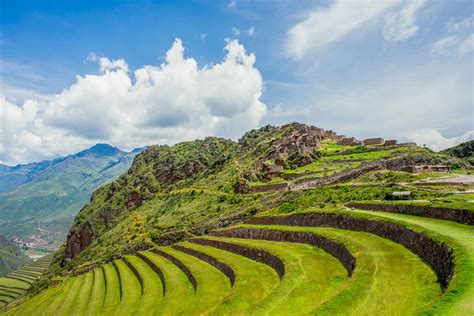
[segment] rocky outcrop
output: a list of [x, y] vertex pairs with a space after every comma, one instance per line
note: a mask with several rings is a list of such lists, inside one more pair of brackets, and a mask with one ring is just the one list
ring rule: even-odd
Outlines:
[[190, 240], [191, 242], [202, 245], [214, 247], [220, 249], [227, 251], [246, 257], [250, 259], [267, 265], [274, 269], [277, 273], [281, 280], [285, 273], [285, 268], [283, 263], [280, 258], [269, 253], [269, 252], [262, 250], [248, 247], [232, 243], [215, 240], [200, 238], [195, 238]]
[[235, 282], [235, 273], [233, 269], [229, 266], [213, 257], [201, 252], [188, 248], [178, 245], [174, 245], [173, 248], [195, 257], [215, 267], [223, 273], [229, 280], [232, 288]]
[[463, 224], [474, 225], [474, 211], [459, 209], [455, 209], [443, 207], [437, 207], [408, 204], [392, 204], [370, 203], [354, 202], [346, 204], [347, 207], [365, 210], [378, 211], [411, 215], [453, 221], [458, 222]]
[[70, 231], [67, 237], [65, 255], [65, 259], [70, 260], [77, 256], [83, 250], [92, 243], [94, 233], [91, 224], [87, 222], [82, 225], [81, 229], [77, 232], [73, 231]]
[[236, 228], [232, 229], [211, 232], [211, 235], [224, 237], [239, 238], [263, 240], [286, 242], [290, 242], [308, 244], [322, 249], [339, 260], [348, 272], [349, 276], [351, 276], [356, 262], [354, 257], [344, 245], [319, 235], [313, 233], [303, 232], [295, 232], [279, 230], [269, 229], [243, 228]]
[[398, 224], [383, 221], [379, 221], [339, 214], [329, 213], [312, 213], [308, 214], [297, 214], [288, 216], [274, 217], [254, 217], [246, 223], [264, 225], [283, 225], [298, 226], [321, 227], [327, 227], [372, 233], [381, 237], [386, 238], [403, 245], [421, 258], [431, 266], [442, 286], [446, 288], [451, 280], [454, 269], [454, 258], [452, 253], [452, 249], [445, 244], [434, 240], [426, 235], [412, 230]]

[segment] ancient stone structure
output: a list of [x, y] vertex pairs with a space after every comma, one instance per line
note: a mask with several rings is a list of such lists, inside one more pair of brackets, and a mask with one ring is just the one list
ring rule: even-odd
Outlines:
[[248, 193], [259, 193], [273, 191], [284, 190], [288, 189], [288, 183], [280, 183], [276, 184], [269, 184], [265, 185], [251, 186], [250, 188], [250, 192]]
[[409, 166], [405, 167], [402, 171], [413, 173], [420, 173], [439, 172], [448, 172], [452, 171], [450, 166], [442, 165], [416, 165], [414, 166]]
[[363, 142], [364, 145], [383, 145], [384, 143], [384, 139], [382, 138], [367, 138], [369, 139], [364, 139]]
[[220, 261], [213, 257], [201, 252], [188, 248], [178, 245], [173, 245], [173, 248], [180, 251], [193, 256], [206, 262], [215, 267], [223, 273], [229, 280], [232, 287], [235, 282], [235, 273], [233, 269], [228, 265]]
[[386, 140], [384, 144], [385, 147], [394, 146], [398, 144], [398, 141], [396, 140]]
[[454, 268], [454, 261], [453, 250], [445, 244], [437, 241], [422, 233], [407, 228], [402, 225], [388, 222], [355, 217], [341, 214], [325, 213], [311, 213], [307, 214], [298, 214], [286, 216], [268, 217], [254, 217], [246, 223], [260, 225], [284, 225], [295, 226], [318, 227], [327, 227], [357, 231], [372, 233], [383, 238], [387, 238], [403, 245], [428, 263], [437, 275], [439, 281], [444, 288], [448, 286], [453, 274]]
[[[265, 160], [280, 158], [286, 158], [293, 153], [308, 154], [312, 153], [320, 144], [321, 140], [325, 138], [325, 132], [323, 129], [303, 124], [295, 125], [294, 131], [280, 139], [271, 139], [271, 145], [272, 149], [269, 154], [265, 158]], [[336, 135], [333, 131], [330, 135]]]
[[348, 272], [350, 277], [355, 267], [356, 261], [354, 257], [350, 252], [343, 244], [314, 233], [304, 232], [293, 232], [270, 229], [240, 228], [233, 228], [235, 229], [230, 229], [211, 232], [211, 235], [225, 237], [250, 239], [291, 242], [308, 244], [322, 249], [333, 256], [342, 263]]
[[199, 238], [194, 238], [189, 241], [197, 244], [214, 247], [220, 249], [240, 255], [246, 257], [250, 259], [267, 265], [274, 269], [277, 274], [278, 274], [280, 279], [284, 276], [285, 272], [285, 268], [284, 264], [280, 258], [264, 250], [249, 247], [237, 244], [221, 241], [209, 239]]
[[424, 205], [404, 204], [386, 204], [376, 203], [356, 202], [352, 202], [345, 205], [349, 207], [357, 209], [377, 211], [404, 214], [452, 221], [458, 222], [463, 224], [474, 225], [474, 212], [467, 210], [442, 207], [436, 207]]

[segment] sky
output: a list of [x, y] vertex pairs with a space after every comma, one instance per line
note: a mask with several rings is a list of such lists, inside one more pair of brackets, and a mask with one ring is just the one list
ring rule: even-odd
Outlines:
[[126, 150], [153, 144], [169, 144], [213, 135], [237, 140], [247, 130], [270, 124], [278, 125], [298, 121], [359, 138], [378, 137], [418, 142], [437, 151], [474, 137], [474, 3], [469, 0], [362, 0], [290, 1], [281, 0], [177, 1], [88, 1], [0, 0], [0, 162], [11, 165], [49, 159], [79, 151], [97, 143], [107, 143]]

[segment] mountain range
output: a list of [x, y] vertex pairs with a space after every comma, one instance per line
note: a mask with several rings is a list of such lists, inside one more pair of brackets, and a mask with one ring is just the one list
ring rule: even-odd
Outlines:
[[0, 201], [0, 233], [11, 239], [17, 239], [30, 243], [33, 247], [55, 249], [65, 238], [67, 231], [81, 207], [89, 200], [92, 192], [98, 187], [115, 179], [129, 168], [134, 158], [143, 149], [136, 149], [130, 152], [126, 152], [106, 144], [98, 144], [90, 148], [74, 154], [52, 160], [12, 166], [0, 165]]

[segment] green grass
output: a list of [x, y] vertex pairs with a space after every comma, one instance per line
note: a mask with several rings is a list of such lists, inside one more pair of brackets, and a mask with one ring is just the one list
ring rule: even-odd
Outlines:
[[93, 272], [91, 271], [84, 275], [84, 279], [77, 296], [73, 304], [73, 308], [69, 314], [76, 315], [83, 315], [87, 313], [91, 298], [93, 286], [94, 278]]
[[[177, 305], [181, 310], [183, 314], [186, 311], [191, 311], [190, 314], [200, 315], [209, 313], [216, 310], [216, 309], [226, 297], [230, 289], [230, 283], [223, 273], [214, 267], [206, 263], [201, 260], [171, 248], [168, 247], [160, 249], [170, 254], [179, 260], [192, 272], [196, 279], [198, 285], [196, 291], [194, 299], [187, 301], [184, 299], [180, 299], [179, 296], [174, 295], [178, 300], [179, 303], [168, 307], [170, 309], [176, 308]], [[171, 283], [168, 290], [166, 291], [171, 291]], [[165, 301], [167, 301], [169, 297], [165, 297]], [[176, 302], [174, 299], [172, 302]]]
[[211, 256], [227, 264], [235, 271], [236, 279], [234, 285], [228, 294], [228, 296], [218, 307], [215, 312], [222, 315], [235, 314], [244, 314], [249, 312], [255, 306], [271, 293], [274, 288], [279, 285], [279, 280], [278, 276], [274, 270], [265, 264], [259, 263], [238, 255], [212, 247], [204, 246], [187, 242], [179, 244], [185, 247], [199, 251]]
[[87, 305], [88, 309], [87, 310], [87, 314], [90, 315], [98, 314], [101, 310], [104, 301], [105, 295], [105, 284], [104, 275], [101, 268], [96, 268], [93, 273], [94, 280], [89, 302]]
[[442, 298], [428, 313], [443, 315], [467, 315], [474, 314], [474, 227], [452, 222], [406, 215], [358, 210], [353, 210], [344, 213], [365, 215], [378, 219], [391, 220], [408, 226], [414, 229], [425, 231], [436, 239], [446, 242], [453, 248], [455, 257], [455, 269], [453, 278], [448, 288]]
[[119, 269], [122, 285], [122, 299], [120, 304], [116, 312], [118, 312], [122, 315], [131, 315], [135, 312], [135, 308], [136, 308], [141, 298], [141, 287], [139, 282], [134, 274], [122, 260], [116, 260], [115, 263]]
[[[346, 245], [351, 252], [356, 258], [356, 267], [351, 278], [344, 285], [344, 290], [321, 306], [316, 309], [316, 313], [324, 315], [345, 314], [349, 312], [354, 315], [374, 315], [382, 313], [381, 306], [383, 306], [383, 314], [390, 315], [414, 315], [434, 304], [440, 296], [441, 291], [439, 286], [436, 282], [436, 276], [432, 270], [415, 255], [400, 245], [372, 234], [327, 228], [300, 227], [290, 226], [278, 226], [244, 225], [250, 227], [278, 229], [290, 231], [299, 231], [312, 232], [340, 242]], [[321, 266], [323, 272], [327, 267]]]
[[141, 259], [135, 256], [126, 256], [126, 258], [135, 268], [139, 273], [143, 280], [143, 295], [140, 300], [136, 309], [136, 314], [154, 314], [159, 311], [158, 307], [161, 303], [163, 295], [163, 287], [160, 279], [156, 273]]
[[285, 274], [278, 286], [270, 295], [258, 304], [251, 312], [251, 314], [262, 315], [286, 315], [307, 314], [313, 311], [315, 308], [331, 298], [339, 292], [344, 282], [348, 279], [347, 272], [339, 261], [322, 250], [305, 244], [289, 243], [259, 240], [252, 240], [237, 238], [210, 237], [210, 239], [221, 240], [267, 251], [280, 258], [283, 262], [285, 266]]
[[13, 279], [7, 278], [2, 278], [4, 277], [0, 278], [0, 285], [8, 287], [17, 287], [25, 289], [29, 288], [29, 286], [27, 283]]
[[[192, 310], [194, 298], [194, 289], [184, 273], [170, 261], [154, 253], [146, 251], [141, 253], [145, 256], [157, 266], [162, 272], [165, 280], [166, 288], [166, 294], [163, 298], [161, 297], [154, 299], [154, 306], [150, 311], [162, 312], [160, 314], [171, 314], [175, 312], [179, 314], [187, 310]], [[160, 279], [155, 285], [159, 284], [162, 285]], [[161, 288], [158, 294], [162, 294], [163, 289]]]
[[112, 264], [108, 264], [103, 267], [105, 272], [106, 284], [106, 290], [103, 305], [102, 313], [107, 314], [113, 314], [116, 309], [120, 303], [120, 297], [119, 282], [118, 277]]
[[424, 206], [443, 207], [455, 209], [462, 209], [472, 211], [474, 211], [474, 194], [453, 194], [453, 195], [440, 198], [434, 198], [423, 200], [417, 200], [395, 201], [362, 201], [365, 202], [371, 203], [390, 204], [400, 204], [419, 205]]

